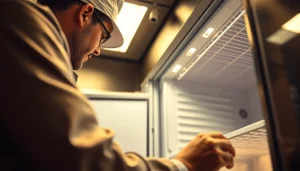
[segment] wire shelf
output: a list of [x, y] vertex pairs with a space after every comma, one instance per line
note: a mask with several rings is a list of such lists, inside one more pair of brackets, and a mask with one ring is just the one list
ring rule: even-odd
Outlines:
[[[258, 122], [229, 133], [225, 135], [231, 142], [235, 148], [238, 157], [258, 157], [262, 156], [270, 154], [269, 153], [269, 148], [267, 136], [267, 132], [265, 128], [265, 124], [264, 120]], [[173, 158], [176, 157], [177, 153], [175, 153], [168, 156], [169, 158]], [[187, 139], [186, 142], [190, 141], [190, 139]]]
[[[203, 82], [207, 84], [216, 85], [225, 87], [242, 88], [248, 88], [257, 83], [255, 79], [249, 79], [249, 75], [254, 78], [255, 78], [255, 74], [252, 71], [254, 66], [252, 53], [251, 48], [248, 41], [247, 32], [245, 26], [244, 16], [244, 12], [245, 11], [241, 10], [231, 19], [225, 25], [199, 52], [195, 57], [182, 71], [177, 77], [178, 80], [184, 79], [199, 82]], [[245, 84], [235, 84], [238, 82], [245, 82]]]
[[257, 157], [262, 156], [269, 154], [269, 147], [268, 143], [267, 132], [265, 128], [265, 123], [264, 121], [260, 121], [253, 124], [230, 133], [225, 135], [231, 142], [235, 148], [237, 152], [237, 156]]

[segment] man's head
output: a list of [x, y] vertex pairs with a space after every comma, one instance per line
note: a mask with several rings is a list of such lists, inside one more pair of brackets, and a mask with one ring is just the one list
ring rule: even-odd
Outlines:
[[[93, 56], [100, 56], [100, 47], [106, 44], [108, 45], [104, 47], [115, 47], [119, 46], [124, 42], [121, 35], [113, 20], [114, 20], [122, 4], [123, 0], [109, 0], [111, 1], [103, 0], [38, 0], [41, 4], [49, 6], [57, 18], [67, 38], [70, 47], [71, 53], [71, 62], [74, 70], [81, 68], [84, 62], [85, 62]], [[111, 34], [116, 32], [118, 34]]]

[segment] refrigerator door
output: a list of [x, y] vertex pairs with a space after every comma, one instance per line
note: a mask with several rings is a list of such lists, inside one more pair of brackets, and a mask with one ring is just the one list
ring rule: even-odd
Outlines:
[[247, 27], [248, 36], [254, 53], [254, 58], [259, 85], [260, 95], [266, 121], [266, 127], [268, 131], [271, 153], [274, 171], [294, 171], [300, 169], [300, 100], [299, 102], [300, 80], [298, 75], [300, 72], [300, 4], [299, 0], [244, 0], [244, 6], [247, 14], [245, 20]]

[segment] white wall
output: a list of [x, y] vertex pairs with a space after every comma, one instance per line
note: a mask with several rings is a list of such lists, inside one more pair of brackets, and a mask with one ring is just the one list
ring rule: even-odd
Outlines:
[[164, 122], [163, 120], [164, 128], [164, 152], [166, 156], [176, 153], [183, 147], [197, 134], [203, 132], [219, 131], [225, 134], [245, 126], [251, 123], [252, 119], [250, 115], [247, 119], [242, 119], [239, 115], [239, 110], [242, 108], [249, 111], [248, 100], [248, 95], [246, 91], [242, 91], [222, 88], [184, 81], [185, 82], [172, 81], [168, 80], [163, 85], [163, 110]]
[[[243, 90], [223, 88], [186, 81], [178, 81], [166, 80], [163, 85], [162, 97], [163, 107], [163, 111], [164, 137], [163, 135], [164, 143], [164, 147], [163, 147], [165, 156], [171, 155], [176, 153], [198, 133], [204, 132], [219, 131], [225, 134], [235, 130], [249, 125], [262, 119], [261, 107], [259, 102], [257, 90], [254, 88], [250, 90]], [[245, 109], [248, 113], [248, 117], [244, 120], [239, 114], [240, 109]]]
[[255, 165], [255, 170], [253, 171], [273, 171], [270, 155], [264, 155], [266, 156], [261, 156], [257, 158], [256, 157], [253, 161], [254, 167]]
[[109, 58], [104, 56], [98, 58], [94, 58], [90, 59], [87, 63], [85, 63], [81, 69], [75, 72], [79, 75], [78, 76], [77, 86], [81, 89], [101, 91], [128, 92], [132, 92], [139, 91], [139, 82], [140, 64], [123, 61], [115, 60]]
[[261, 105], [259, 96], [257, 87], [252, 89], [248, 91], [249, 103], [248, 101], [249, 105], [249, 111], [252, 117], [252, 122], [256, 122], [262, 120], [263, 120], [262, 108]]
[[136, 152], [141, 155], [145, 157], [147, 156], [147, 135], [148, 117], [148, 105], [146, 100], [116, 100], [96, 99], [90, 100], [90, 101], [95, 110], [97, 119], [100, 125], [100, 126], [112, 129], [115, 133], [115, 141], [120, 144], [124, 152]]
[[[247, 91], [235, 90], [234, 91], [234, 96], [233, 94], [234, 104], [233, 102], [234, 108], [235, 108], [233, 118], [234, 116], [235, 124], [235, 129], [239, 129], [246, 126], [247, 125], [251, 124], [253, 119], [252, 120], [252, 115], [250, 111], [249, 100], [248, 94]], [[248, 112], [248, 117], [245, 119], [240, 116], [239, 112], [242, 108]]]

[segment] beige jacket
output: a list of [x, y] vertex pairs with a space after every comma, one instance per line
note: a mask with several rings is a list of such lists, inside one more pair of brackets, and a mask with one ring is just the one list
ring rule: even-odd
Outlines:
[[67, 41], [56, 19], [50, 9], [32, 2], [20, 0], [16, 1], [8, 0], [0, 0], [1, 9], [0, 14], [1, 70], [0, 68], [2, 90], [1, 95], [2, 100], [1, 105], [0, 134], [1, 138], [0, 157], [0, 170], [7, 171], [13, 170], [47, 171], [144, 171], [148, 170], [159, 171], [172, 171], [177, 169], [169, 160], [157, 159], [145, 159], [133, 153], [124, 154], [118, 145], [113, 142], [114, 132], [98, 126], [94, 113], [86, 97], [76, 87], [69, 58], [69, 53]]

